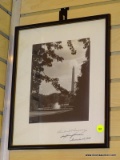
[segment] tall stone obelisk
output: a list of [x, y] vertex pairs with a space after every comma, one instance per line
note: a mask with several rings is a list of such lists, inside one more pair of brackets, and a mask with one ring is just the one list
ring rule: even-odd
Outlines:
[[71, 89], [71, 93], [74, 94], [75, 90], [74, 83], [75, 85], [75, 68], [73, 66], [72, 71], [72, 76]]

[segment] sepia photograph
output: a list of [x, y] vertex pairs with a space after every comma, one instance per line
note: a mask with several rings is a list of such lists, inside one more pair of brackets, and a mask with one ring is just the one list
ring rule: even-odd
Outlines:
[[89, 121], [89, 77], [90, 55], [90, 38], [82, 38], [84, 39], [72, 40], [52, 42], [33, 45], [32, 56], [31, 80], [31, 85], [30, 108], [30, 116], [29, 121], [30, 123], [53, 122], [76, 121]]

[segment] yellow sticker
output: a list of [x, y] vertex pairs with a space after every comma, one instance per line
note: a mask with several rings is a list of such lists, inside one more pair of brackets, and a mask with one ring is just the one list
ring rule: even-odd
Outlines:
[[100, 125], [97, 126], [97, 132], [101, 133], [102, 132], [104, 131], [104, 126], [100, 124]]

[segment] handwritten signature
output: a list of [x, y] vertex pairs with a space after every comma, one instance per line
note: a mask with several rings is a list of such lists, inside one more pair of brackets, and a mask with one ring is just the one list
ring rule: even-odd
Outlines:
[[58, 134], [60, 134], [60, 138], [64, 140], [66, 140], [66, 139], [70, 141], [78, 141], [91, 139], [92, 138], [86, 135], [87, 134], [87, 130], [85, 129], [71, 129], [69, 130], [60, 130], [59, 129]]

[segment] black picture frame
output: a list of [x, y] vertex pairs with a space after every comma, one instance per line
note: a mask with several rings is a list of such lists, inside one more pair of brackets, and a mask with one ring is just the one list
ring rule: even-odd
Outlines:
[[8, 149], [13, 150], [20, 149], [43, 149], [88, 148], [109, 148], [109, 83], [110, 75], [109, 71], [110, 47], [110, 17], [109, 13], [104, 15], [99, 15], [62, 21], [57, 21], [53, 22], [36, 24], [16, 27], [15, 32], [14, 57], [13, 62], [13, 73], [11, 91], [11, 110], [10, 117], [9, 140]]

